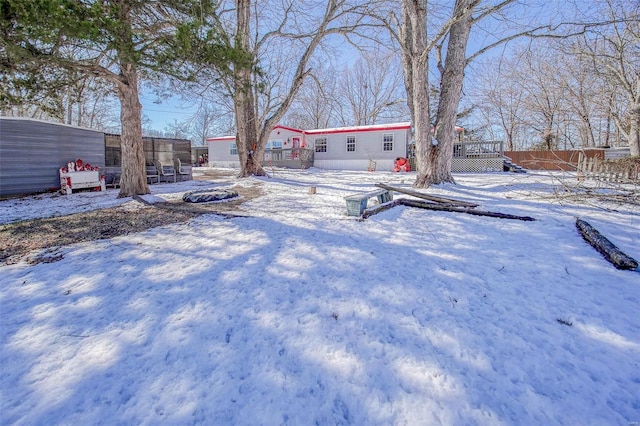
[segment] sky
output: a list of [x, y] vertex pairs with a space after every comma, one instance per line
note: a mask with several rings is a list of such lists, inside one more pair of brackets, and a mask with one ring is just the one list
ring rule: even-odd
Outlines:
[[[504, 9], [504, 13], [497, 16], [489, 16], [473, 27], [468, 46], [468, 54], [472, 54], [489, 44], [516, 32], [522, 31], [525, 27], [537, 25], [541, 21], [557, 21], [573, 7], [570, 2], [563, 0], [549, 2], [536, 0], [524, 3], [515, 2]], [[198, 102], [176, 96], [160, 99], [149, 90], [145, 90], [141, 98], [144, 116], [149, 120], [146, 127], [161, 131], [165, 130], [168, 124], [188, 119], [197, 112]], [[327, 52], [316, 51], [315, 58], [326, 58], [318, 60], [325, 62], [329, 56], [337, 74], [346, 66], [351, 66], [360, 55], [356, 47], [345, 41], [344, 36], [327, 36]], [[476, 72], [481, 72], [482, 67], [476, 69], [477, 63], [493, 60], [511, 49], [519, 41], [513, 41], [508, 44], [500, 46], [487, 52], [467, 69], [467, 85]], [[430, 14], [430, 21], [435, 27], [430, 29], [430, 34], [438, 32], [440, 23], [449, 15], [442, 15], [442, 7]], [[352, 36], [351, 40], [360, 46], [374, 47], [375, 43], [367, 39], [359, 39]], [[275, 55], [263, 55], [267, 58], [274, 56], [281, 62], [288, 52], [277, 51], [279, 44], [275, 43]], [[431, 68], [431, 80], [436, 82], [439, 77], [434, 63]], [[267, 19], [260, 21], [267, 26], [277, 24], [278, 22]], [[264, 61], [260, 64], [267, 70], [267, 75], [271, 65]], [[493, 4], [492, 0], [488, 0], [483, 4]], [[435, 53], [430, 56], [435, 62]]]
[[[242, 203], [234, 219], [212, 215], [127, 235], [31, 253], [16, 264], [0, 266], [0, 424], [211, 424], [222, 425], [377, 424], [554, 425], [564, 424], [631, 425], [640, 421], [640, 271], [618, 271], [577, 234], [575, 218], [587, 220], [629, 256], [640, 259], [640, 211], [634, 206], [575, 196], [565, 190], [578, 184], [571, 174], [527, 173], [454, 174], [458, 185], [444, 184], [422, 192], [479, 203], [479, 209], [537, 218], [528, 222], [398, 206], [361, 221], [346, 215], [345, 196], [374, 189], [377, 181], [408, 189], [416, 174], [271, 169], [269, 178], [224, 178], [152, 185], [147, 202], [180, 202], [182, 195], [192, 190], [259, 186], [265, 195]], [[105, 192], [81, 192], [66, 196], [50, 194], [0, 201], [0, 224], [115, 206], [127, 210], [147, 208], [112, 189]], [[196, 178], [206, 169], [194, 168]]]
[[140, 101], [143, 107], [142, 113], [149, 121], [147, 127], [164, 132], [168, 124], [172, 123], [176, 120], [179, 122], [189, 119], [198, 112], [198, 105], [193, 102], [186, 101], [177, 96], [172, 97], [159, 101], [157, 97], [152, 93], [143, 92]]

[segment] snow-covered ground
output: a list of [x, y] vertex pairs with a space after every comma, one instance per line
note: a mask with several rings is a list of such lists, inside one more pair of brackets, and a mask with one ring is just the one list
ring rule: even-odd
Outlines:
[[[372, 189], [375, 181], [410, 187], [414, 174], [311, 171], [275, 170], [274, 177], [242, 179], [239, 184], [262, 184], [267, 194], [240, 206], [245, 217], [202, 216], [185, 224], [170, 225], [127, 236], [63, 247], [55, 251], [58, 261], [31, 265], [26, 262], [0, 267], [0, 424], [162, 424], [305, 425], [309, 424], [512, 425], [637, 425], [640, 420], [640, 271], [618, 271], [580, 237], [575, 227], [575, 216], [587, 220], [630, 256], [640, 260], [640, 207], [590, 202], [579, 205], [556, 199], [560, 174], [457, 174], [457, 185], [442, 185], [425, 192], [481, 203], [480, 209], [536, 217], [535, 223], [398, 206], [361, 222], [346, 216], [345, 195]], [[0, 202], [0, 223], [131, 203], [131, 199], [117, 199], [117, 189], [101, 193], [79, 193], [68, 196], [42, 195]], [[188, 189], [231, 186], [232, 180], [153, 185], [148, 200], [177, 199]]]

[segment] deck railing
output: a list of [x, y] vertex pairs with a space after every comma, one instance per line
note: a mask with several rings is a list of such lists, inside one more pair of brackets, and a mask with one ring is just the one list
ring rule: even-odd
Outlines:
[[314, 150], [305, 148], [288, 148], [286, 149], [272, 149], [266, 150], [263, 156], [263, 165], [271, 165], [279, 167], [302, 168], [308, 168], [313, 166], [314, 156]]
[[473, 141], [471, 142], [466, 142], [454, 144], [454, 158], [499, 158], [503, 156], [503, 141]]

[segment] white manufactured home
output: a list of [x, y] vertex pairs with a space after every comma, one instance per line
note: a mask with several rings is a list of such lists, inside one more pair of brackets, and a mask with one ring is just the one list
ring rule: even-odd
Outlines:
[[[284, 151], [290, 152], [293, 150], [305, 149], [306, 145], [303, 130], [286, 127], [278, 124], [272, 131], [267, 145], [264, 159], [267, 164]], [[239, 161], [236, 141], [236, 137], [232, 135], [230, 136], [214, 137], [205, 139], [208, 145], [208, 165], [212, 167], [239, 167]]]
[[375, 161], [375, 170], [389, 171], [393, 169], [395, 159], [399, 157], [407, 157], [411, 134], [411, 125], [408, 121], [401, 123], [321, 129], [306, 131], [305, 135], [307, 145], [314, 150], [314, 166], [318, 168], [340, 170], [368, 170]]
[[228, 168], [235, 167], [235, 168], [239, 167], [239, 161], [237, 147], [235, 140], [235, 136], [223, 136], [221, 137], [207, 138], [206, 140], [208, 147], [208, 165], [211, 167], [224, 167]]
[[[312, 166], [325, 169], [344, 170], [367, 170], [375, 163], [376, 170], [392, 171], [395, 158], [407, 157], [411, 134], [411, 124], [407, 122], [390, 124], [319, 129], [306, 131], [278, 125], [273, 129], [266, 148], [264, 160], [265, 164], [281, 165], [286, 162], [295, 167], [303, 168]], [[209, 165], [220, 167], [239, 167], [235, 136], [208, 137], [209, 155]]]

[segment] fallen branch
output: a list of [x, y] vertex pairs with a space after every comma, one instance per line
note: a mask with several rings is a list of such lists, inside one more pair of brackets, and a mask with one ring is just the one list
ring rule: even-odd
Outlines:
[[476, 210], [466, 207], [461, 207], [450, 204], [439, 204], [409, 199], [401, 198], [396, 200], [398, 204], [431, 210], [442, 211], [465, 213], [480, 216], [485, 216], [506, 219], [512, 219], [526, 221], [534, 221], [537, 219], [527, 216], [520, 216], [496, 212]]
[[386, 203], [381, 204], [364, 210], [362, 215], [361, 217], [362, 219], [366, 219], [371, 216], [376, 214], [394, 207], [398, 205], [399, 204], [397, 200], [393, 200]]
[[622, 251], [587, 222], [580, 219], [576, 219], [576, 226], [584, 239], [599, 252], [611, 263], [618, 269], [627, 270], [633, 270], [638, 268], [638, 262], [624, 253]]
[[459, 200], [451, 199], [425, 194], [420, 192], [402, 188], [394, 187], [381, 183], [375, 183], [376, 186], [387, 190], [397, 192], [435, 202], [440, 203], [444, 203], [450, 205], [473, 208], [478, 207], [478, 204], [463, 201]]

